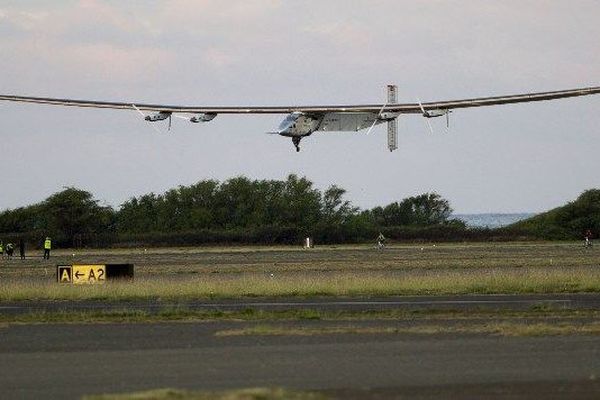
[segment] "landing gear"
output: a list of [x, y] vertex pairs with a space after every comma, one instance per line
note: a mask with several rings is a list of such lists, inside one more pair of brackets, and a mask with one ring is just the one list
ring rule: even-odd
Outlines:
[[301, 137], [292, 137], [292, 141], [295, 147], [297, 152], [301, 151], [300, 150], [300, 146]]

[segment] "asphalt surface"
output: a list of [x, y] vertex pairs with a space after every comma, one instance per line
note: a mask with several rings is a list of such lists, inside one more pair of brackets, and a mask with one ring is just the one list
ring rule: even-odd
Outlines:
[[[126, 392], [168, 387], [203, 390], [271, 386], [320, 391], [339, 399], [436, 398], [509, 398], [513, 399], [566, 398], [594, 399], [600, 396], [600, 336], [520, 337], [509, 338], [470, 334], [409, 335], [405, 334], [346, 334], [303, 336], [216, 336], [217, 332], [248, 327], [266, 322], [213, 321], [199, 322], [121, 324], [84, 324], [0, 325], [0, 399], [35, 399], [39, 398], [76, 399], [84, 395]], [[35, 311], [83, 310], [104, 311], [128, 309], [159, 311], [167, 307], [181, 306], [194, 310], [242, 310], [250, 308], [265, 310], [303, 309], [360, 311], [394, 309], [429, 309], [475, 311], [484, 309], [503, 310], [529, 310], [539, 306], [571, 310], [600, 308], [600, 296], [596, 294], [559, 294], [555, 295], [503, 295], [427, 296], [380, 298], [240, 299], [200, 301], [173, 304], [156, 301], [146, 302], [48, 302], [0, 303], [0, 314], [19, 314]], [[293, 327], [362, 326], [396, 327], [428, 322], [408, 319], [391, 321], [278, 321], [270, 323]], [[436, 324], [465, 324], [469, 321], [439, 319]]]
[[120, 301], [112, 302], [90, 301], [42, 301], [10, 303], [0, 303], [0, 314], [19, 314], [38, 311], [94, 311], [129, 310], [158, 311], [172, 307], [181, 307], [191, 310], [207, 310], [236, 311], [248, 309], [267, 310], [310, 309], [325, 311], [359, 311], [401, 309], [411, 310], [420, 309], [447, 309], [464, 311], [484, 309], [503, 310], [526, 310], [541, 306], [570, 309], [600, 309], [600, 294], [583, 294], [481, 295], [437, 296], [412, 296], [377, 298], [335, 298], [331, 297], [315, 298], [256, 298], [186, 301], [174, 303], [155, 300], [143, 302], [134, 302]]
[[[249, 322], [228, 322], [68, 325], [11, 325], [0, 329], [0, 386], [2, 399], [76, 399], [83, 395], [134, 391], [168, 387], [200, 390], [265, 386], [282, 386], [286, 388], [320, 390], [337, 398], [375, 399], [390, 398], [509, 398], [514, 399], [599, 398], [600, 391], [600, 337], [578, 336], [533, 338], [529, 337], [508, 338], [477, 335], [328, 335], [301, 337], [287, 336], [256, 336], [226, 337], [214, 336], [217, 331], [248, 326]], [[321, 325], [323, 321], [301, 321], [288, 324]], [[362, 325], [384, 323], [363, 321]]]

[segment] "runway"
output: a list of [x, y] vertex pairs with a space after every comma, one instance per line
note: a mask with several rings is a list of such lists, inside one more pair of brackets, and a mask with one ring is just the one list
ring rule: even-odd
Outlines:
[[[578, 335], [536, 337], [504, 337], [471, 333], [440, 333], [316, 334], [308, 336], [220, 336], [220, 332], [251, 328], [269, 321], [222, 321], [151, 323], [43, 324], [0, 324], [0, 385], [3, 399], [35, 399], [40, 398], [77, 399], [84, 395], [127, 392], [167, 387], [203, 390], [273, 386], [318, 391], [334, 399], [441, 398], [502, 398], [523, 399], [552, 398], [597, 399], [600, 388], [600, 336]], [[600, 296], [596, 294], [558, 294], [554, 295], [496, 295], [426, 296], [379, 298], [270, 298], [199, 300], [173, 304], [168, 302], [25, 302], [0, 305], [0, 314], [15, 315], [36, 311], [105, 311], [129, 309], [156, 312], [174, 306], [198, 310], [236, 311], [249, 309], [264, 310], [314, 309], [323, 311], [414, 310], [462, 310], [456, 319], [450, 314], [443, 318], [401, 318], [390, 320], [306, 320], [269, 322], [285, 329], [343, 327], [375, 328], [386, 327], [412, 327], [434, 323], [440, 326], [461, 326], [469, 323], [469, 313], [484, 310], [597, 310], [600, 305]], [[597, 323], [593, 314], [559, 314], [544, 320], [548, 325], [558, 321], [576, 324], [583, 319], [588, 323]], [[481, 323], [481, 315], [470, 322]]]
[[[211, 389], [276, 386], [289, 388], [317, 390], [335, 398], [353, 399], [412, 398], [428, 399], [447, 398], [511, 398], [515, 399], [562, 398], [596, 398], [600, 390], [600, 338], [585, 336], [531, 338], [527, 337], [509, 338], [475, 335], [330, 335], [299, 337], [277, 336], [217, 337], [216, 331], [249, 325], [243, 322], [201, 322], [195, 323], [65, 325], [13, 325], [1, 329], [0, 354], [0, 385], [3, 399], [76, 399], [83, 395], [134, 391], [168, 387], [204, 390]], [[316, 325], [322, 321], [302, 321], [289, 324]], [[365, 321], [366, 325], [380, 323]]]
[[83, 311], [87, 310], [98, 311], [123, 310], [139, 310], [151, 312], [173, 307], [180, 307], [191, 310], [206, 310], [237, 311], [246, 309], [265, 310], [311, 309], [323, 311], [360, 311], [402, 309], [410, 310], [421, 309], [450, 309], [463, 311], [484, 309], [511, 310], [526, 310], [538, 306], [573, 309], [600, 309], [600, 294], [592, 293], [580, 294], [554, 294], [506, 295], [469, 295], [447, 296], [409, 296], [380, 298], [356, 297], [287, 298], [252, 298], [184, 301], [174, 302], [156, 300], [140, 302], [136, 301], [117, 301], [113, 302], [95, 301], [32, 301], [13, 303], [0, 303], [0, 313], [17, 314], [40, 311], [48, 312], [57, 311]]

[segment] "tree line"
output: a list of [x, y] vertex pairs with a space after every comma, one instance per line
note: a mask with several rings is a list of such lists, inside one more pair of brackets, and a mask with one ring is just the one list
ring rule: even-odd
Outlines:
[[203, 180], [189, 186], [180, 186], [161, 194], [151, 193], [129, 199], [117, 209], [103, 205], [90, 192], [72, 187], [65, 189], [50, 196], [42, 202], [28, 206], [0, 212], [0, 235], [25, 237], [29, 242], [35, 243], [50, 234], [58, 244], [64, 246], [94, 246], [152, 244], [176, 245], [214, 243], [297, 243], [309, 235], [320, 243], [336, 243], [370, 241], [381, 231], [392, 236], [405, 235], [409, 239], [418, 232], [436, 231], [435, 237], [440, 235], [440, 229], [447, 232], [465, 229], [463, 222], [448, 219], [452, 212], [449, 202], [436, 193], [427, 193], [368, 210], [360, 210], [345, 199], [346, 190], [336, 185], [320, 191], [309, 179], [291, 174], [284, 180], [252, 180], [245, 177], [237, 177], [221, 182], [214, 180]]
[[317, 243], [353, 243], [373, 241], [380, 231], [390, 239], [408, 241], [524, 240], [531, 239], [579, 239], [588, 228], [596, 239], [600, 236], [600, 190], [594, 189], [584, 192], [575, 201], [510, 226], [497, 229], [475, 228], [466, 227], [463, 222], [451, 219], [452, 209], [448, 201], [436, 193], [426, 193], [362, 211], [345, 198], [346, 191], [335, 184], [321, 191], [307, 178], [290, 175], [284, 180], [252, 180], [245, 177], [237, 177], [221, 182], [214, 180], [204, 180], [189, 186], [180, 186], [161, 194], [151, 193], [129, 199], [117, 209], [101, 204], [90, 192], [72, 187], [53, 194], [40, 203], [0, 212], [0, 240], [18, 241], [21, 237], [31, 245], [40, 246], [44, 237], [49, 234], [60, 247], [163, 245], [239, 244], [297, 244], [310, 235]]

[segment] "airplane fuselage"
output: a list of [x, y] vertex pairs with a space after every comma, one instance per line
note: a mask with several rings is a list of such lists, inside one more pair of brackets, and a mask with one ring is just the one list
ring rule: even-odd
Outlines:
[[323, 118], [315, 118], [307, 115], [301, 112], [293, 112], [288, 115], [281, 123], [278, 128], [278, 134], [287, 137], [303, 137], [308, 136], [318, 129], [320, 123]]

